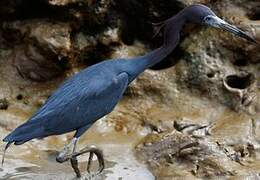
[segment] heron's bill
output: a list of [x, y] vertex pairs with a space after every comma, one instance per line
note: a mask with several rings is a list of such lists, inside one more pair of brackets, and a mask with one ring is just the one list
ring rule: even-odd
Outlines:
[[243, 31], [234, 26], [227, 23], [225, 24], [221, 24], [220, 28], [232, 33], [249, 41], [254, 43], [258, 44], [256, 40], [252, 37], [247, 34]]
[[253, 43], [258, 44], [259, 44], [255, 39], [246, 33], [235, 26], [231, 25], [223, 20], [217, 17], [218, 16], [213, 16], [212, 19], [213, 20], [210, 24], [211, 26], [223, 29], [224, 30], [232, 33]]

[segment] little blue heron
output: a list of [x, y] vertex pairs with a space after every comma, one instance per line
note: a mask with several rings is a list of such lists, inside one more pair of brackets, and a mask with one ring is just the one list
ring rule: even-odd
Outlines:
[[[35, 138], [42, 138], [53, 135], [58, 135], [74, 131], [76, 131], [74, 136], [70, 143], [66, 145], [56, 158], [57, 162], [63, 162], [70, 159], [77, 176], [80, 176], [77, 167], [77, 156], [84, 152], [76, 152], [76, 144], [82, 134], [96, 121], [112, 111], [122, 96], [127, 87], [134, 79], [148, 68], [156, 64], [169, 55], [179, 42], [180, 36], [180, 32], [184, 24], [189, 22], [201, 24], [223, 29], [235, 34], [252, 42], [257, 43], [254, 39], [236, 27], [231, 25], [219, 18], [207, 7], [203, 5], [197, 4], [185, 8], [176, 15], [167, 20], [163, 23], [164, 27], [164, 41], [162, 46], [142, 56], [128, 59], [113, 59], [101, 62], [85, 69], [68, 79], [59, 87], [39, 110], [26, 122], [18, 127], [2, 140], [7, 143], [5, 148], [2, 162], [4, 162], [5, 153], [10, 144], [20, 145]], [[97, 155], [100, 165], [102, 171], [104, 167], [103, 156], [97, 148], [92, 147], [85, 150], [90, 153], [91, 157], [88, 162], [90, 167], [93, 154]]]

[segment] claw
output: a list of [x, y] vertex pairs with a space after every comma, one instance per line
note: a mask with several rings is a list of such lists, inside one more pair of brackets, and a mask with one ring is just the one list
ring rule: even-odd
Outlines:
[[88, 163], [87, 168], [88, 173], [90, 173], [90, 169], [92, 164], [93, 156], [94, 153], [92, 152], [90, 152]]
[[87, 170], [90, 174], [90, 170], [92, 163], [94, 153], [95, 154], [98, 160], [99, 166], [99, 168], [95, 174], [97, 175], [101, 174], [104, 169], [105, 165], [104, 164], [104, 159], [102, 151], [97, 148], [93, 146], [88, 146], [84, 148], [78, 152], [73, 155], [75, 157], [79, 156], [86, 153], [90, 153], [89, 160], [87, 166]]

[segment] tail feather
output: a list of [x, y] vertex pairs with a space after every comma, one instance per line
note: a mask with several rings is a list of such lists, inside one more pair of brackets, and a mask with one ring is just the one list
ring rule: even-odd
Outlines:
[[17, 128], [3, 139], [4, 142], [13, 142], [18, 145], [22, 144], [32, 139], [36, 138], [40, 138], [45, 136], [45, 133], [44, 128], [41, 123], [37, 122], [25, 122], [27, 123], [23, 124]]
[[44, 127], [38, 122], [27, 122], [18, 127], [12, 132], [3, 139], [4, 142], [8, 142], [7, 143], [5, 147], [3, 156], [2, 161], [2, 163], [3, 165], [4, 161], [6, 151], [13, 142], [16, 145], [20, 145], [32, 139], [36, 138], [40, 138], [45, 137], [46, 132], [45, 134]]

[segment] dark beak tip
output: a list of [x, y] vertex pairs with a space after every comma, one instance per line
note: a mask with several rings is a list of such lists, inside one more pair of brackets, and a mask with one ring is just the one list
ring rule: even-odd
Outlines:
[[222, 24], [221, 23], [220, 28], [236, 35], [242, 38], [247, 40], [248, 41], [257, 45], [260, 45], [260, 42], [257, 41], [255, 37], [253, 37], [247, 33], [241, 30], [234, 26], [227, 23], [226, 24]]
[[259, 46], [260, 46], [260, 42], [256, 40], [255, 39], [255, 44]]
[[256, 45], [260, 46], [260, 42], [258, 41], [254, 38], [252, 38], [251, 41], [253, 43]]
[[248, 35], [245, 37], [246, 36], [241, 36], [241, 37], [246, 39], [248, 41], [256, 45], [259, 45], [260, 47], [260, 42], [255, 39], [255, 38]]

